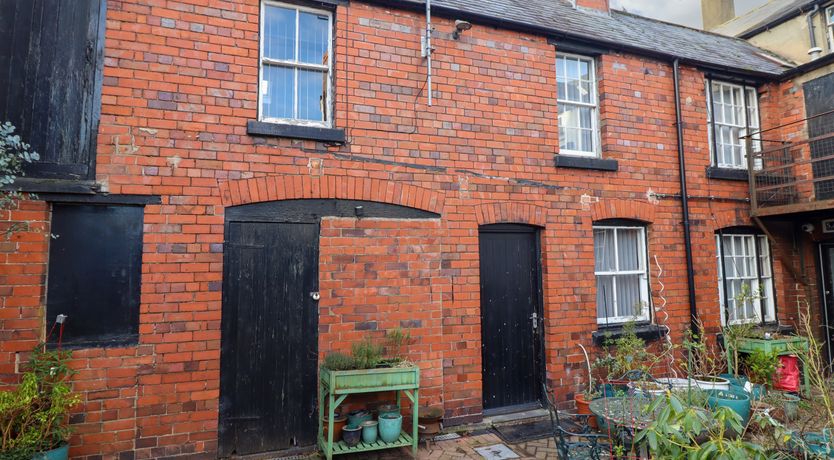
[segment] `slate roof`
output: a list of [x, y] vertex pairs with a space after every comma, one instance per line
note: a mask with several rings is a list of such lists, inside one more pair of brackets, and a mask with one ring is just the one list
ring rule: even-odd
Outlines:
[[800, 14], [800, 10], [808, 9], [816, 0], [772, 0], [744, 14], [726, 22], [714, 28], [713, 32], [729, 36], [743, 36], [747, 33], [763, 27], [765, 27], [787, 15], [791, 17]]
[[[600, 11], [574, 7], [563, 0], [432, 0], [432, 8], [446, 9], [530, 28], [540, 32], [567, 36], [597, 43], [629, 48], [672, 57], [679, 57], [682, 61], [722, 68], [733, 69], [745, 73], [776, 76], [791, 67], [781, 64], [787, 60], [778, 57], [743, 40], [655, 20], [611, 9], [610, 15]], [[413, 6], [426, 4], [424, 0], [401, 0], [387, 3], [407, 3]]]

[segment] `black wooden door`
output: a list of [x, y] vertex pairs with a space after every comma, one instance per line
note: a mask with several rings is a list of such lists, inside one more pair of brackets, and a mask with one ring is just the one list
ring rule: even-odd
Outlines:
[[483, 397], [484, 410], [489, 413], [496, 413], [521, 410], [539, 405], [541, 382], [541, 324], [540, 255], [537, 231], [531, 227], [516, 225], [492, 225], [480, 227], [480, 261]]
[[834, 357], [831, 352], [834, 350], [834, 332], [831, 326], [834, 325], [834, 243], [820, 245], [821, 255], [821, 268], [822, 288], [824, 299], [824, 306], [826, 309], [826, 324], [828, 332], [828, 346], [829, 360], [834, 363]]
[[[806, 115], [813, 118], [808, 121], [808, 135], [810, 139], [830, 133], [834, 123], [834, 113], [827, 113], [834, 110], [834, 73], [810, 81], [803, 84], [806, 109]], [[834, 180], [828, 179], [826, 180], [818, 180], [814, 182], [816, 200], [834, 199]], [[832, 140], [828, 138], [810, 142], [811, 158], [815, 159], [830, 156]], [[812, 171], [815, 178], [826, 178], [834, 174], [834, 159], [817, 160], [812, 165]]]
[[221, 347], [220, 456], [239, 455], [284, 450], [314, 445], [317, 431], [316, 415], [317, 345], [317, 305], [311, 294], [318, 289], [318, 224], [247, 222], [230, 222], [227, 226], [227, 239], [225, 249]]

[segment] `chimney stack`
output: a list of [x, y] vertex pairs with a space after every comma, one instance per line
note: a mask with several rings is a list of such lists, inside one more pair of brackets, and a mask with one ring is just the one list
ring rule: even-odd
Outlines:
[[609, 12], [609, 0], [575, 0], [575, 5], [582, 8], [598, 10], [607, 13]]
[[734, 18], [735, 16], [734, 0], [701, 0], [701, 4], [703, 23], [703, 29], [709, 31], [722, 24]]

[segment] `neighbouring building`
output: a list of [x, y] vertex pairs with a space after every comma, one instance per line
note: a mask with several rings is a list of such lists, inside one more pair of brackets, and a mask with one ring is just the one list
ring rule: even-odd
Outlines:
[[736, 17], [733, 0], [702, 0], [704, 29], [720, 34], [744, 39], [755, 45], [773, 52], [796, 63], [805, 63], [834, 53], [834, 3], [830, 0], [769, 0], [758, 7]]
[[[61, 346], [74, 348], [75, 388], [84, 398], [73, 420], [72, 457], [85, 459], [210, 458], [302, 449], [315, 443], [317, 365], [325, 354], [400, 327], [416, 338], [406, 356], [421, 366], [421, 403], [444, 408], [446, 425], [479, 421], [486, 415], [538, 406], [544, 381], [567, 401], [585, 376], [580, 343], [594, 352], [604, 334], [617, 334], [630, 319], [646, 340], [681, 339], [696, 316], [715, 334], [723, 324], [745, 321], [791, 326], [801, 301], [810, 301], [822, 327], [829, 318], [834, 267], [834, 128], [830, 62], [825, 57], [800, 65], [748, 42], [610, 10], [606, 0], [433, 1], [429, 26], [424, 2], [405, 0], [8, 0], [1, 4], [0, 119], [13, 122], [42, 158], [16, 186], [38, 196], [0, 214], [4, 226], [23, 224], [0, 249], [0, 382], [13, 385], [32, 346], [59, 338], [50, 332], [58, 314], [67, 315]], [[745, 285], [762, 295], [739, 303]]]

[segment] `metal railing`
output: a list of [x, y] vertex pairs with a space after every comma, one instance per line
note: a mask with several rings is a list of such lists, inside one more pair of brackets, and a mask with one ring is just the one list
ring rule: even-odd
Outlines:
[[762, 216], [819, 210], [834, 207], [834, 110], [753, 133], [742, 137], [745, 141], [748, 160], [748, 169], [752, 212], [753, 216]]

